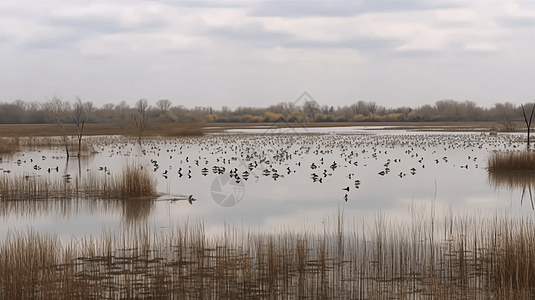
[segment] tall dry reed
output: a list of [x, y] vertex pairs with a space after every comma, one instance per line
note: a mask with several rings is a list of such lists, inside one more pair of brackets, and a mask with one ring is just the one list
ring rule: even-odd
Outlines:
[[489, 155], [488, 162], [488, 170], [492, 172], [497, 171], [535, 171], [535, 152], [530, 150], [524, 150], [522, 151], [494, 152]]
[[10, 154], [15, 152], [19, 150], [19, 138], [15, 137], [16, 138], [9, 138], [4, 137], [0, 138], [0, 154]]
[[325, 222], [324, 230], [257, 232], [243, 232], [230, 227], [220, 234], [206, 235], [202, 224], [179, 226], [169, 231], [153, 233], [144, 227], [116, 232], [105, 232], [101, 238], [87, 237], [63, 245], [55, 236], [40, 235], [34, 232], [12, 233], [0, 243], [0, 268], [2, 291], [6, 299], [286, 299], [534, 299], [535, 279], [535, 224], [533, 218], [512, 218], [505, 215], [483, 216], [449, 214], [440, 219], [421, 217], [422, 212], [414, 211], [412, 221], [392, 221], [379, 214], [374, 224], [356, 223], [348, 232], [341, 217]]
[[122, 197], [147, 197], [154, 196], [156, 192], [156, 182], [151, 176], [147, 169], [140, 166], [128, 163], [123, 167], [123, 171], [120, 180], [119, 185], [120, 183], [119, 189], [121, 192]]

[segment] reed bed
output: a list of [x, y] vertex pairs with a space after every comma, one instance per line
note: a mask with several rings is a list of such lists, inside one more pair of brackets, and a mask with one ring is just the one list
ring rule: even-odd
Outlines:
[[321, 230], [298, 232], [287, 230], [254, 233], [241, 231], [229, 226], [221, 234], [207, 235], [202, 224], [178, 226], [171, 230], [154, 233], [145, 227], [115, 232], [104, 232], [100, 238], [87, 237], [62, 244], [57, 236], [43, 235], [31, 231], [26, 233], [10, 233], [0, 244], [0, 290], [4, 299], [533, 299], [535, 286], [535, 234], [533, 218], [513, 218], [498, 214], [489, 217], [451, 214], [440, 220], [416, 217], [411, 221], [393, 222], [378, 214], [374, 224], [357, 223], [347, 232], [342, 217], [335, 218]]
[[17, 138], [9, 138], [4, 137], [0, 138], [0, 154], [11, 154], [19, 150], [19, 139]]
[[123, 172], [118, 183], [120, 184], [118, 189], [121, 193], [121, 197], [148, 197], [156, 195], [156, 184], [154, 180], [149, 173], [147, 169], [144, 169], [140, 166], [127, 163], [123, 168]]
[[[11, 154], [20, 151], [31, 151], [47, 149], [64, 148], [65, 145], [62, 137], [35, 137], [31, 136], [21, 137], [16, 136], [14, 137], [4, 137], [0, 138], [0, 154]], [[80, 154], [82, 156], [87, 156], [95, 152], [93, 148], [84, 141], [83, 140]], [[78, 155], [78, 143], [74, 139], [70, 139], [67, 146], [71, 154]]]
[[102, 199], [106, 200], [115, 199], [122, 199], [139, 198], [143, 197], [152, 198], [156, 196], [156, 182], [151, 176], [146, 169], [144, 170], [139, 166], [127, 163], [120, 174], [114, 175], [90, 174], [83, 178], [76, 177], [72, 178], [68, 175], [58, 178], [52, 178], [40, 176], [18, 175], [19, 176], [5, 175], [0, 175], [0, 201], [33, 201], [56, 200], [81, 199]]
[[494, 152], [489, 156], [488, 161], [488, 170], [492, 172], [495, 171], [535, 171], [535, 152], [528, 149], [529, 150], [518, 151], [498, 152]]

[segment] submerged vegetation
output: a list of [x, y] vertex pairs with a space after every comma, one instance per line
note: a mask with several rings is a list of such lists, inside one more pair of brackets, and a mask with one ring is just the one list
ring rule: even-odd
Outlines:
[[0, 243], [0, 294], [6, 299], [133, 299], [144, 298], [161, 299], [334, 299], [532, 299], [535, 286], [535, 244], [534, 220], [530, 218], [513, 219], [500, 215], [486, 217], [448, 214], [441, 221], [423, 216], [423, 212], [413, 208], [412, 221], [388, 221], [379, 214], [374, 224], [359, 223], [349, 231], [345, 230], [343, 217], [328, 221], [322, 230], [310, 230], [298, 233], [286, 230], [268, 233], [241, 232], [228, 226], [220, 235], [207, 235], [201, 223], [194, 226], [185, 225], [155, 234], [143, 227], [117, 233], [105, 232], [100, 239], [88, 237], [62, 244], [57, 236], [43, 235], [34, 232], [12, 233]]

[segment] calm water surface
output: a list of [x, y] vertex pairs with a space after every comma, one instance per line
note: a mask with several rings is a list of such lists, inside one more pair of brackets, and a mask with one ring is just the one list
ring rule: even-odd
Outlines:
[[[141, 146], [119, 137], [101, 137], [87, 138], [99, 153], [81, 159], [71, 158], [67, 163], [64, 151], [60, 149], [24, 151], [2, 159], [0, 166], [4, 171], [1, 176], [14, 176], [21, 174], [55, 177], [67, 174], [83, 177], [90, 173], [109, 174], [119, 173], [125, 162], [136, 162], [149, 169], [158, 183], [157, 188], [162, 197], [156, 201], [97, 201], [82, 200], [3, 203], [0, 216], [1, 222], [0, 233], [3, 237], [10, 231], [23, 231], [31, 229], [41, 232], [56, 233], [62, 238], [79, 237], [85, 234], [100, 235], [103, 229], [125, 228], [133, 224], [149, 226], [155, 230], [187, 222], [203, 222], [207, 232], [220, 231], [227, 223], [253, 230], [288, 228], [297, 230], [322, 223], [327, 216], [334, 216], [341, 210], [346, 218], [364, 219], [373, 217], [379, 212], [392, 219], [403, 218], [411, 205], [429, 205], [433, 203], [436, 210], [444, 212], [450, 210], [484, 214], [505, 211], [515, 214], [533, 214], [529, 196], [521, 204], [522, 188], [511, 189], [509, 185], [490, 179], [486, 169], [488, 155], [495, 150], [523, 150], [522, 135], [502, 134], [496, 137], [474, 133], [419, 133], [376, 128], [346, 128], [319, 128], [274, 132], [265, 129], [229, 131], [225, 134], [191, 138], [148, 140]], [[196, 200], [191, 204], [185, 199], [191, 194]]]

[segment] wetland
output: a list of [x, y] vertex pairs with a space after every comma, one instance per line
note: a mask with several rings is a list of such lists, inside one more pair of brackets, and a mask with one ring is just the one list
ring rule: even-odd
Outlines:
[[[495, 135], [479, 131], [418, 131], [387, 127], [346, 126], [303, 128], [217, 128], [202, 136], [149, 136], [138, 143], [135, 138], [121, 135], [84, 137], [85, 149], [83, 155], [67, 158], [59, 137], [3, 138], [2, 145], [16, 145], [17, 151], [6, 151], [1, 155], [0, 226], [3, 294], [8, 298], [32, 299], [80, 298], [273, 299], [291, 298], [402, 299], [494, 299], [512, 297], [532, 297], [534, 264], [531, 251], [534, 246], [532, 182], [532, 173], [493, 173], [488, 170], [489, 159], [496, 153], [525, 151], [525, 135], [520, 133], [502, 133]], [[132, 186], [139, 187], [144, 182], [141, 194], [125, 193], [125, 178], [132, 178], [132, 172], [139, 172]]]

